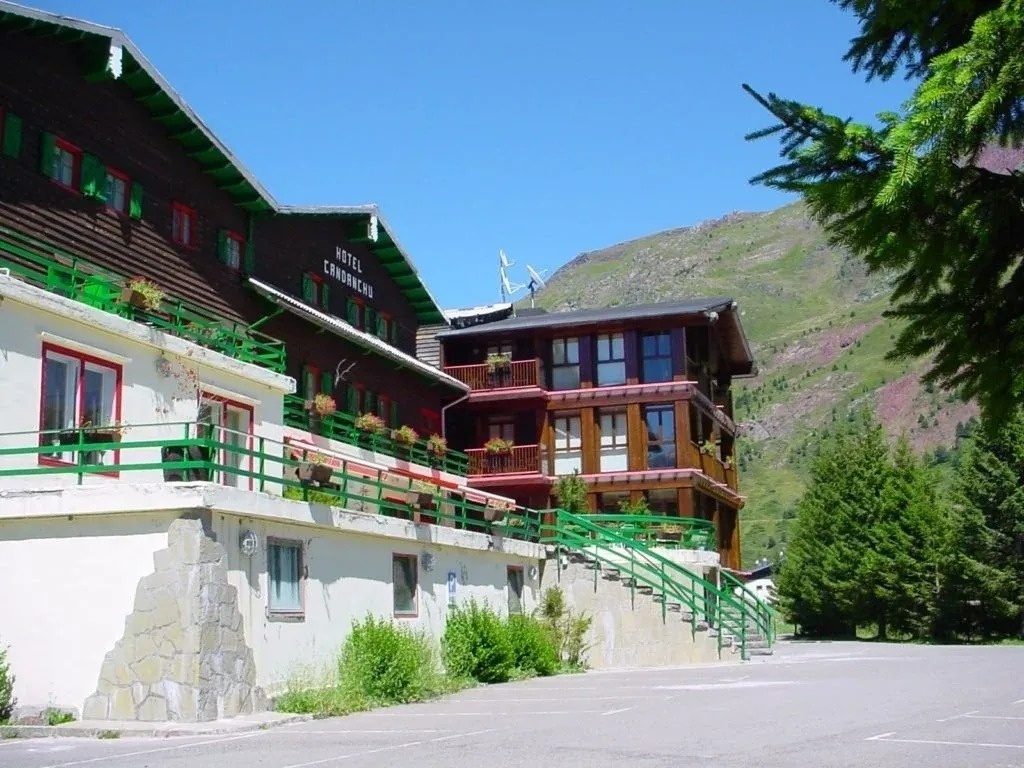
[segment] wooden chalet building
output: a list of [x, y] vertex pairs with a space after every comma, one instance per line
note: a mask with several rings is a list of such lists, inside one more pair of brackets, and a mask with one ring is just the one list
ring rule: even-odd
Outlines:
[[[166, 294], [146, 321], [245, 360], [292, 375], [298, 390], [286, 403], [286, 421], [295, 427], [308, 426], [304, 403], [319, 391], [334, 395], [339, 413], [317, 423], [315, 430], [338, 436], [350, 429], [352, 413], [376, 412], [391, 428], [409, 424], [423, 437], [441, 430], [441, 406], [469, 390], [463, 383], [415, 358], [416, 334], [421, 325], [444, 326], [445, 317], [376, 206], [296, 207], [279, 204], [177, 94], [122, 32], [0, 1], [0, 269], [112, 312], [124, 313], [123, 289], [131, 278], [144, 277]], [[244, 403], [211, 403], [213, 418], [243, 428], [249, 409]]]
[[440, 333], [444, 370], [472, 387], [470, 396], [447, 414], [450, 443], [470, 454], [470, 484], [508, 496], [536, 508], [548, 508], [555, 479], [577, 471], [589, 483], [592, 512], [618, 512], [622, 503], [644, 501], [657, 514], [714, 520], [723, 566], [738, 567], [740, 554], [737, 516], [742, 504], [735, 465], [732, 379], [754, 373], [754, 364], [735, 302], [726, 297], [649, 305], [550, 313], [533, 310], [476, 324], [463, 317], [462, 326]]

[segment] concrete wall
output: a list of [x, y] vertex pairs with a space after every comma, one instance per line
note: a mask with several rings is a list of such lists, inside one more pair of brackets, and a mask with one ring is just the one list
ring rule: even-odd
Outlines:
[[[15, 693], [22, 705], [79, 708], [90, 698], [90, 716], [188, 719], [230, 715], [258, 705], [264, 691], [272, 695], [301, 667], [331, 662], [355, 618], [393, 615], [392, 553], [418, 556], [417, 616], [395, 619], [440, 637], [448, 611], [447, 574], [457, 574], [456, 603], [473, 598], [507, 610], [507, 568], [511, 565], [525, 569], [524, 607], [528, 612], [537, 605], [539, 584], [529, 573], [544, 557], [540, 545], [303, 503], [212, 484], [120, 484], [116, 489], [104, 486], [0, 491], [0, 580], [11, 586], [0, 615], [0, 642], [10, 646], [10, 661], [17, 678]], [[302, 619], [277, 619], [268, 615], [267, 537], [301, 540], [307, 569], [303, 585], [305, 602]], [[243, 555], [239, 542], [243, 530], [256, 533], [259, 545], [252, 556]], [[201, 521], [201, 527], [172, 533], [182, 518]], [[168, 630], [169, 625], [183, 627], [181, 635]], [[247, 673], [251, 653], [255, 675]], [[211, 654], [225, 652], [215, 664]], [[195, 705], [179, 705], [184, 697]]]
[[[122, 369], [119, 423], [133, 426], [123, 434], [122, 441], [161, 440], [185, 435], [184, 422], [195, 421], [198, 409], [196, 389], [252, 406], [255, 433], [278, 443], [283, 439], [283, 394], [294, 389], [294, 380], [233, 359], [154, 329], [46, 292], [0, 274], [0, 398], [5, 404], [0, 420], [0, 448], [28, 447], [37, 444], [36, 432], [40, 429], [42, 347], [44, 343], [101, 359]], [[78, 481], [74, 473], [23, 477], [0, 477], [0, 488], [72, 485]], [[159, 447], [120, 450], [119, 464], [155, 464], [161, 460]], [[37, 454], [0, 457], [0, 469], [37, 467]], [[137, 482], [162, 480], [162, 471], [154, 469], [133, 471], [126, 479]], [[117, 482], [114, 478], [90, 474], [83, 482], [92, 484]], [[269, 464], [267, 469], [280, 471], [280, 464]]]
[[705, 630], [693, 631], [681, 611], [668, 611], [663, 615], [661, 605], [640, 589], [632, 590], [618, 579], [610, 579], [599, 571], [595, 584], [595, 571], [585, 563], [563, 560], [561, 570], [555, 560], [548, 561], [543, 574], [542, 589], [558, 586], [565, 592], [567, 606], [573, 610], [587, 613], [594, 620], [586, 638], [586, 663], [593, 669], [666, 666], [717, 662], [719, 658], [716, 639]]

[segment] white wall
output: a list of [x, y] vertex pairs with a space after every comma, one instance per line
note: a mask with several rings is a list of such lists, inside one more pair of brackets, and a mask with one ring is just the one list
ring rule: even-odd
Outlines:
[[[36, 432], [40, 429], [42, 345], [46, 343], [93, 356], [122, 367], [120, 423], [139, 426], [126, 430], [122, 441], [164, 440], [186, 434], [182, 422], [195, 421], [198, 407], [194, 389], [189, 387], [182, 372], [194, 371], [201, 388], [254, 407], [254, 433], [279, 443], [283, 436], [283, 393], [294, 388], [294, 380], [238, 361], [154, 329], [42, 291], [13, 279], [0, 276], [0, 398], [5, 403], [0, 419], [0, 448], [28, 447], [37, 444]], [[76, 473], [0, 478], [0, 487], [47, 487], [77, 484]], [[159, 463], [160, 447], [120, 450], [120, 465]], [[37, 455], [0, 456], [0, 469], [38, 467]], [[162, 480], [161, 469], [131, 471], [127, 479], [137, 482]], [[178, 377], [162, 375], [157, 364], [162, 354]], [[113, 483], [114, 479], [94, 474], [85, 476], [84, 484]], [[280, 469], [280, 464], [268, 464], [268, 471]], [[280, 452], [276, 442], [268, 451]]]
[[0, 520], [0, 583], [4, 584], [0, 613], [0, 645], [8, 647], [8, 660], [16, 678], [14, 693], [22, 705], [82, 707], [84, 698], [95, 690], [102, 660], [123, 633], [126, 616], [131, 612], [138, 581], [153, 570], [153, 553], [167, 545], [167, 527], [176, 514], [164, 512], [112, 517], [72, 516]]

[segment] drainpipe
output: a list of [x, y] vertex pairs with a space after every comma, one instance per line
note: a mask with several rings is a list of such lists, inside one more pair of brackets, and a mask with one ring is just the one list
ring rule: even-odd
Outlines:
[[447, 405], [442, 407], [441, 412], [441, 437], [446, 438], [446, 421], [445, 414], [448, 409], [464, 401], [470, 397], [471, 392], [467, 392], [463, 396]]

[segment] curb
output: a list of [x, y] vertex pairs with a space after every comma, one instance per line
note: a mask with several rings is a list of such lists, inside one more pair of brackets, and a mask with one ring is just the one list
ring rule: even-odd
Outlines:
[[117, 722], [111, 722], [109, 726], [83, 726], [72, 724], [53, 726], [8, 725], [0, 727], [0, 739], [67, 738], [94, 738], [98, 739], [139, 738], [159, 738], [240, 734], [313, 720], [313, 715], [285, 715], [278, 718], [260, 721], [243, 721], [235, 723], [228, 721], [215, 721], [208, 724], [156, 724], [148, 728], [133, 724], [129, 727]]

